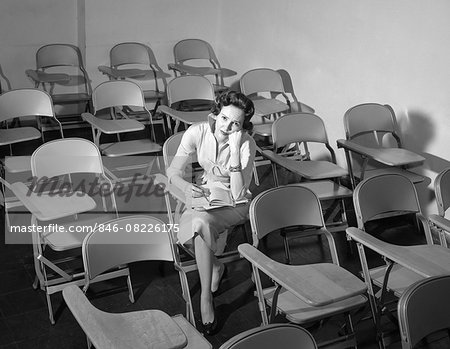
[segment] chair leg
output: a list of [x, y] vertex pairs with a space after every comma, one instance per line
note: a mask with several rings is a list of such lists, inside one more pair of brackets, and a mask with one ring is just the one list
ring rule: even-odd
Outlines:
[[255, 161], [253, 164], [253, 174], [256, 187], [260, 185], [257, 169]]
[[186, 304], [186, 317], [189, 322], [195, 327], [196, 327], [194, 314], [193, 310], [192, 301], [190, 294], [189, 286], [187, 276], [185, 272], [183, 271], [179, 271], [180, 281], [182, 290], [182, 294]]
[[283, 237], [283, 241], [284, 245], [285, 253], [286, 264], [291, 264], [291, 258], [289, 246], [289, 242], [287, 237], [286, 234], [288, 233], [284, 232], [284, 229], [282, 229], [281, 234]]
[[132, 286], [130, 274], [129, 276], [128, 274], [127, 279], [127, 284], [129, 292], [129, 298], [131, 303], [135, 303], [135, 300]]
[[51, 301], [50, 293], [49, 295], [47, 291], [46, 292], [46, 297], [48, 310], [49, 314], [49, 318], [52, 325], [56, 324], [55, 323], [53, 312]]
[[34, 281], [32, 285], [33, 289], [36, 289], [34, 290], [38, 289], [39, 285], [39, 279], [37, 275], [35, 275], [35, 277]]

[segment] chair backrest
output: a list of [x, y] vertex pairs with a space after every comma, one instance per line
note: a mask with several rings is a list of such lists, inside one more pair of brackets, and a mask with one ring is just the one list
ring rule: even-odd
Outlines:
[[[182, 138], [184, 131], [175, 134], [171, 136], [164, 142], [163, 147], [163, 158], [166, 171], [176, 154]], [[195, 153], [191, 155], [191, 164], [188, 165], [185, 170], [185, 176], [191, 176], [193, 169], [191, 165], [193, 163], [197, 162], [197, 154]]]
[[83, 242], [82, 251], [83, 259], [87, 282], [103, 272], [114, 267], [132, 262], [153, 260], [164, 261], [173, 261], [172, 245], [170, 241], [168, 228], [165, 223], [155, 217], [142, 215], [136, 215], [118, 218], [105, 223], [92, 232], [87, 235]]
[[115, 45], [110, 51], [110, 62], [111, 66], [116, 68], [122, 65], [133, 64], [138, 64], [150, 66], [157, 65], [155, 56], [151, 48], [144, 44], [136, 42], [125, 42]]
[[414, 184], [405, 176], [398, 174], [381, 174], [363, 180], [357, 186], [354, 191], [353, 198], [358, 226], [359, 229], [365, 230], [365, 223], [371, 220], [379, 218], [385, 215], [400, 213], [410, 213], [421, 214], [420, 206], [416, 190]]
[[174, 57], [176, 63], [184, 63], [185, 61], [201, 59], [202, 60], [207, 60], [216, 68], [220, 67], [218, 60], [214, 51], [211, 45], [207, 42], [203, 40], [199, 39], [186, 39], [180, 41], [176, 43], [173, 49]]
[[272, 133], [274, 148], [282, 147], [291, 143], [300, 142], [313, 142], [329, 144], [324, 122], [319, 116], [309, 113], [291, 113], [275, 120], [272, 126]]
[[39, 48], [36, 54], [36, 61], [37, 69], [43, 69], [56, 66], [78, 66], [83, 67], [83, 65], [79, 48], [73, 45], [67, 44], [49, 44]]
[[[321, 204], [316, 194], [308, 188], [297, 185], [289, 185], [269, 189], [258, 194], [252, 201], [249, 208], [250, 222], [252, 230], [253, 242], [253, 246], [258, 247], [260, 240], [270, 233], [283, 228], [298, 226], [308, 227], [314, 230], [320, 229], [325, 233]], [[333, 262], [339, 264], [336, 248], [333, 241], [328, 239]], [[305, 235], [311, 235], [311, 229], [308, 229], [308, 234], [305, 230]]]
[[51, 44], [45, 45], [39, 48], [36, 53], [36, 66], [38, 70], [42, 70], [51, 69], [57, 67], [76, 67], [76, 75], [73, 75], [73, 68], [69, 70], [64, 70], [64, 72], [70, 72], [71, 81], [62, 83], [57, 85], [72, 86], [78, 87], [80, 86], [84, 86], [84, 92], [90, 95], [92, 90], [87, 72], [85, 68], [80, 50], [76, 45], [56, 43], [57, 44]]
[[167, 90], [168, 104], [170, 106], [175, 103], [183, 101], [196, 100], [214, 101], [215, 95], [214, 88], [211, 82], [206, 78], [202, 76], [192, 75], [183, 75], [175, 78], [168, 83]]
[[436, 176], [434, 184], [435, 193], [437, 206], [438, 210], [438, 214], [444, 218], [447, 210], [450, 206], [450, 167], [442, 171]]
[[398, 318], [403, 349], [411, 349], [422, 339], [428, 335], [436, 331], [450, 328], [450, 303], [447, 298], [450, 293], [450, 275], [445, 275], [423, 279], [409, 287], [406, 292], [402, 295], [398, 303]]
[[292, 349], [296, 348], [301, 349], [317, 349], [317, 345], [312, 335], [305, 329], [299, 326], [291, 324], [269, 324], [271, 325], [263, 326], [248, 330], [233, 337], [222, 345], [219, 349], [270, 349], [275, 348]]
[[67, 138], [55, 140], [45, 143], [35, 150], [31, 157], [31, 168], [33, 176], [38, 178], [59, 176], [74, 173], [87, 173], [102, 174], [104, 173], [101, 155], [97, 146], [92, 142], [88, 140], [80, 138]]
[[94, 89], [92, 97], [94, 112], [95, 113], [102, 109], [120, 106], [132, 106], [146, 109], [144, 96], [141, 87], [132, 81], [124, 80], [113, 80], [109, 81], [103, 82]]
[[250, 95], [265, 92], [285, 93], [282, 77], [277, 71], [267, 68], [259, 68], [248, 71], [241, 76], [240, 81], [240, 87], [242, 92], [246, 95]]
[[8, 91], [0, 95], [0, 121], [2, 121], [17, 117], [30, 116], [42, 116], [54, 118], [54, 112], [52, 100], [49, 94], [44, 91], [32, 88], [28, 88], [26, 89], [17, 89]]
[[397, 143], [397, 147], [401, 147], [401, 143], [398, 131], [397, 123], [394, 111], [390, 106], [373, 103], [367, 103], [363, 104], [357, 105], [347, 110], [344, 116], [344, 126], [346, 134], [346, 138], [366, 146], [375, 147], [381, 147], [387, 143], [386, 135], [391, 135]]

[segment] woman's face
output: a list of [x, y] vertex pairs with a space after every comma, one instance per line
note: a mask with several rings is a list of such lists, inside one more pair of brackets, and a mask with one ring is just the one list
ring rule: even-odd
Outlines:
[[241, 131], [243, 127], [243, 123], [245, 119], [245, 114], [243, 110], [233, 105], [223, 106], [219, 114], [215, 117], [216, 119], [214, 135], [219, 142], [227, 141], [229, 135], [234, 132]]

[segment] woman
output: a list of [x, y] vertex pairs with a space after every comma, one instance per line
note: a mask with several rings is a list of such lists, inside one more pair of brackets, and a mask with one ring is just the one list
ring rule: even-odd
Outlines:
[[[167, 175], [170, 182], [184, 191], [187, 197], [197, 198], [206, 195], [206, 189], [198, 184], [194, 184], [183, 179], [183, 174], [186, 167], [190, 162], [189, 155], [197, 154], [197, 160], [204, 171], [201, 184], [210, 184], [214, 182], [221, 182], [229, 189], [234, 200], [250, 198], [250, 194], [248, 190], [252, 177], [252, 171], [256, 148], [254, 140], [246, 131], [250, 130], [252, 126], [250, 120], [254, 113], [254, 107], [252, 101], [243, 94], [228, 90], [217, 97], [208, 121], [195, 124], [188, 128], [183, 136], [176, 155], [167, 171]], [[200, 276], [201, 290], [200, 304], [202, 321], [205, 334], [210, 335], [216, 332], [217, 326], [217, 318], [214, 313], [213, 297], [212, 293], [217, 291], [222, 277], [225, 271], [225, 266], [217, 260], [214, 254], [217, 248], [217, 240], [220, 233], [233, 226], [242, 223], [247, 219], [249, 203], [229, 207], [223, 207], [207, 211], [199, 209], [188, 208], [181, 216], [178, 236], [179, 243], [193, 246]]]

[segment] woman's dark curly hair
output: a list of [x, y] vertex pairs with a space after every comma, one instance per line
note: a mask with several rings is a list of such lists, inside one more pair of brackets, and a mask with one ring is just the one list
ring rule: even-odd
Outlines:
[[221, 109], [225, 106], [232, 105], [244, 111], [245, 115], [244, 117], [243, 128], [248, 131], [252, 131], [253, 125], [250, 120], [254, 114], [254, 106], [252, 101], [248, 97], [243, 94], [239, 92], [229, 90], [222, 93], [216, 97], [214, 104], [211, 109], [211, 112], [216, 116], [220, 114]]

